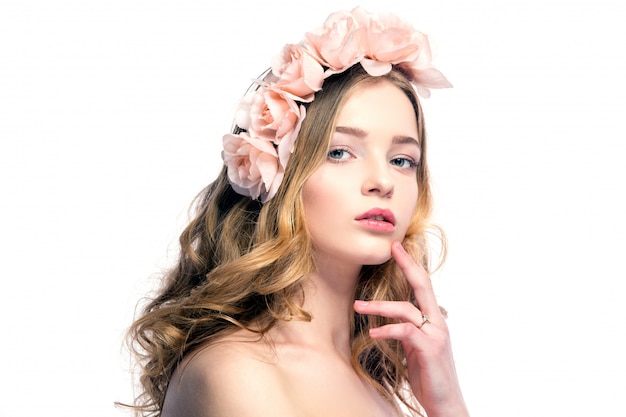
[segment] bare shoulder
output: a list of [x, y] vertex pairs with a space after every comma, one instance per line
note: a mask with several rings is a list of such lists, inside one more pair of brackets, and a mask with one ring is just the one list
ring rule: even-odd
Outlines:
[[161, 416], [166, 417], [193, 416], [197, 417], [248, 416], [273, 416], [292, 415], [291, 405], [281, 400], [289, 397], [280, 394], [284, 389], [284, 384], [276, 365], [272, 350], [254, 334], [238, 332], [210, 346], [204, 348], [183, 361], [174, 374], [169, 386]]

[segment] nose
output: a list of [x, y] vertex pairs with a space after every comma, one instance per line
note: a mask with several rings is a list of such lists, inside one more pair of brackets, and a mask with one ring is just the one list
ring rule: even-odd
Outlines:
[[394, 187], [394, 182], [389, 169], [389, 165], [386, 163], [369, 164], [365, 168], [364, 180], [362, 186], [362, 195], [376, 195], [382, 197], [389, 198], [393, 195]]

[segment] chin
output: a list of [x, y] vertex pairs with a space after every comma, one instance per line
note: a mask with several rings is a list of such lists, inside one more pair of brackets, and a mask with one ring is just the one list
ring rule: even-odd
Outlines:
[[369, 256], [364, 260], [363, 265], [369, 265], [371, 266], [376, 265], [380, 265], [386, 262], [392, 258], [391, 253], [389, 248], [388, 247], [385, 253], [380, 253], [373, 255]]
[[386, 262], [392, 258], [391, 251], [391, 246], [392, 240], [382, 239], [378, 239], [375, 241], [363, 241], [355, 243], [354, 247], [358, 248], [359, 254], [355, 253], [362, 265], [380, 265]]

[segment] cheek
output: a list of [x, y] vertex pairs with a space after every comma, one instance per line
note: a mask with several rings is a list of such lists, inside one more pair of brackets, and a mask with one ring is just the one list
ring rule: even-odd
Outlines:
[[313, 207], [318, 206], [322, 206], [326, 203], [330, 203], [337, 188], [336, 177], [322, 166], [310, 176], [304, 184], [302, 193], [304, 205]]
[[415, 182], [412, 178], [408, 178], [404, 181], [398, 183], [398, 187], [397, 191], [399, 191], [405, 200], [407, 206], [411, 206], [414, 208], [417, 204], [417, 200], [419, 192], [418, 185], [416, 181]]
[[312, 177], [307, 180], [304, 186], [302, 194], [305, 222], [310, 225], [316, 221], [323, 213], [323, 209], [326, 198], [324, 194], [324, 188], [322, 183], [321, 185], [316, 177]]
[[343, 181], [337, 181], [336, 174], [330, 173], [330, 174], [320, 170], [312, 175], [305, 183], [302, 194], [305, 221], [312, 236], [327, 232], [336, 226], [341, 217], [339, 211], [347, 205], [346, 196], [349, 194], [345, 192]]
[[403, 190], [402, 195], [402, 216], [406, 224], [406, 228], [408, 228], [415, 214], [417, 207], [417, 203], [419, 192], [417, 184], [407, 184], [407, 187]]
[[332, 188], [324, 186], [320, 184], [310, 184], [310, 186], [303, 188], [303, 200], [305, 219], [307, 222], [327, 216], [327, 213], [332, 211], [331, 209], [333, 202]]

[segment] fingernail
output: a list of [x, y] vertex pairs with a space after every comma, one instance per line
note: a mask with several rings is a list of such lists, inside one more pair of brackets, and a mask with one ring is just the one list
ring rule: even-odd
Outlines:
[[370, 303], [368, 301], [362, 300], [355, 300], [355, 306], [362, 307], [366, 306]]
[[378, 328], [371, 328], [373, 329], [369, 329], [369, 335], [373, 337], [374, 336], [378, 335], [380, 333], [380, 329]]

